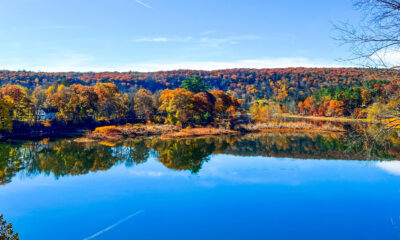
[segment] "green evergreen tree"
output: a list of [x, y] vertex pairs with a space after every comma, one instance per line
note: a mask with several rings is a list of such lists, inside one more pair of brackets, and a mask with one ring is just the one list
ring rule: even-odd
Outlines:
[[200, 76], [193, 76], [193, 77], [183, 80], [181, 87], [185, 89], [194, 93], [205, 92], [208, 90], [208, 89], [203, 80]]

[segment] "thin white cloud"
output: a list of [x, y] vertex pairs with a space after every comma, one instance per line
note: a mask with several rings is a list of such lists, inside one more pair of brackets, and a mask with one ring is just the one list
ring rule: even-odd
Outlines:
[[205, 43], [212, 42], [219, 42], [223, 43], [227, 42], [245, 40], [259, 40], [264, 39], [264, 37], [255, 35], [243, 35], [239, 36], [236, 36], [220, 38], [212, 38], [206, 37], [200, 38], [199, 42], [207, 42]]
[[400, 65], [400, 49], [398, 48], [390, 48], [388, 49], [384, 49], [376, 53], [371, 57], [372, 61], [373, 61], [379, 65], [383, 64], [387, 66], [385, 67], [397, 67], [397, 69]]
[[140, 0], [135, 0], [137, 3], [147, 8], [152, 9], [153, 9], [153, 7], [145, 3]]
[[13, 59], [0, 59], [0, 68], [4, 69], [17, 70], [24, 70], [43, 71], [54, 72], [65, 71], [63, 72], [71, 71], [74, 69], [80, 70], [78, 69], [89, 69], [91, 64], [95, 59], [90, 55], [79, 53], [75, 51], [71, 50], [62, 50], [49, 54], [44, 54], [28, 61], [24, 58], [17, 57]]
[[144, 210], [142, 210], [137, 212], [136, 212], [132, 214], [127, 217], [124, 218], [112, 225], [111, 225], [104, 229], [87, 238], [83, 239], [84, 240], [88, 240], [96, 238], [104, 233], [109, 231], [123, 223], [136, 216], [144, 212]]
[[139, 38], [134, 41], [136, 42], [151, 42], [155, 43], [174, 42], [191, 42], [201, 44], [213, 45], [226, 44], [224, 43], [236, 44], [240, 41], [247, 40], [258, 40], [265, 39], [264, 37], [255, 35], [243, 35], [243, 36], [221, 37], [222, 38], [212, 37], [204, 37], [196, 38], [191, 36], [183, 37], [165, 37], [161, 36], [157, 37], [153, 37], [147, 38], [149, 37]]
[[137, 42], [169, 42], [170, 40], [169, 38], [161, 37], [157, 37], [153, 38], [141, 38], [134, 40]]
[[139, 38], [134, 41], [137, 42], [152, 42], [156, 43], [169, 42], [189, 42], [193, 40], [193, 38], [191, 37], [177, 37], [173, 38], [163, 37], [156, 37], [152, 38]]

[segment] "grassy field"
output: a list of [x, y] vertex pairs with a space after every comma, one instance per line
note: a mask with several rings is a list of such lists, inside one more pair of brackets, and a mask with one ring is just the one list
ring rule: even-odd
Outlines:
[[313, 120], [320, 121], [339, 122], [345, 123], [348, 122], [354, 123], [357, 122], [361, 122], [370, 123], [373, 121], [370, 119], [360, 119], [341, 117], [333, 117], [315, 116], [305, 116], [286, 114], [282, 114], [282, 117], [296, 119]]

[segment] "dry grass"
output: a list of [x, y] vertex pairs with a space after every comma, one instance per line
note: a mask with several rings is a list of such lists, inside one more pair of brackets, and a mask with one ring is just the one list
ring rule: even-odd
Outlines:
[[78, 138], [74, 140], [75, 142], [82, 143], [89, 143], [94, 142], [97, 140], [86, 138], [88, 137], [81, 137], [83, 138]]
[[147, 136], [158, 135], [165, 139], [186, 138], [204, 136], [217, 135], [230, 134], [234, 134], [238, 133], [237, 131], [227, 130], [225, 129], [208, 127], [202, 128], [190, 128], [182, 129], [178, 127], [171, 125], [133, 125], [130, 124], [122, 126], [108, 126], [100, 127], [96, 128], [93, 132], [88, 133], [85, 138], [79, 138], [74, 141], [81, 142], [89, 142], [98, 141], [105, 145], [109, 145], [113, 142], [121, 140], [125, 138], [140, 136]]
[[[136, 125], [128, 124], [123, 126], [110, 126], [98, 127], [92, 132], [88, 133], [86, 137], [76, 139], [77, 142], [91, 142], [96, 141], [101, 142], [105, 145], [111, 145], [111, 143], [127, 138], [139, 136], [148, 136], [157, 135], [164, 139], [189, 138], [205, 136], [232, 134], [236, 134], [240, 131], [234, 131], [222, 128], [204, 127], [182, 129], [176, 126], [170, 125]], [[238, 125], [236, 129], [249, 132], [263, 132], [265, 131], [272, 132], [346, 132], [343, 128], [333, 123], [325, 123], [320, 125], [302, 121], [292, 122], [282, 122], [275, 121], [270, 122], [251, 124], [246, 124]]]
[[345, 123], [364, 122], [372, 122], [372, 120], [370, 119], [361, 119], [342, 117], [333, 117], [315, 116], [304, 116], [288, 114], [282, 114], [282, 117], [292, 118], [295, 119], [299, 119], [299, 121], [302, 119], [312, 120], [319, 121], [336, 122]]
[[184, 138], [188, 138], [204, 136], [220, 135], [231, 134], [236, 134], [240, 132], [219, 128], [205, 127], [207, 128], [196, 128], [182, 129], [181, 131], [177, 132], [168, 133], [161, 136], [162, 139], [169, 139]]
[[160, 135], [172, 132], [175, 132], [181, 130], [177, 127], [172, 125], [136, 125], [129, 124], [122, 126], [111, 126], [97, 127], [94, 131], [87, 134], [86, 138], [82, 138], [75, 140], [79, 142], [97, 141], [101, 141], [108, 142], [117, 141], [128, 137], [145, 136]]
[[251, 132], [264, 131], [280, 131], [291, 132], [299, 131], [322, 132], [344, 132], [345, 130], [341, 127], [331, 124], [327, 123], [320, 125], [313, 124], [305, 122], [269, 122], [265, 123], [260, 123], [252, 124], [240, 125], [240, 127], [246, 130]]

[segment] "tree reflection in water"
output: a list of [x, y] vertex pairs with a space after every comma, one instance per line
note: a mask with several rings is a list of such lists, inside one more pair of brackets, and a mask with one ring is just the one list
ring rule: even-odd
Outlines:
[[209, 160], [210, 155], [216, 150], [214, 139], [210, 138], [203, 138], [201, 139], [190, 140], [186, 139], [181, 140], [161, 141], [155, 141], [153, 148], [156, 150], [158, 159], [163, 165], [170, 169], [181, 170], [189, 170], [193, 173], [199, 172], [203, 163]]
[[18, 172], [30, 177], [40, 174], [52, 174], [57, 178], [69, 175], [79, 175], [91, 172], [107, 170], [118, 164], [124, 164], [129, 167], [145, 163], [151, 156], [155, 156], [165, 167], [175, 170], [187, 170], [194, 174], [201, 170], [203, 163], [207, 162], [212, 154], [226, 154], [242, 156], [266, 156], [305, 159], [342, 159], [357, 160], [380, 159], [400, 159], [400, 138], [398, 132], [391, 133], [388, 137], [379, 141], [372, 141], [369, 133], [365, 132], [347, 135], [333, 134], [270, 133], [259, 133], [236, 136], [225, 136], [191, 139], [169, 140], [162, 140], [157, 137], [132, 139], [108, 146], [96, 143], [77, 143], [69, 139], [50, 141], [15, 143], [0, 143], [0, 184], [9, 183]]

